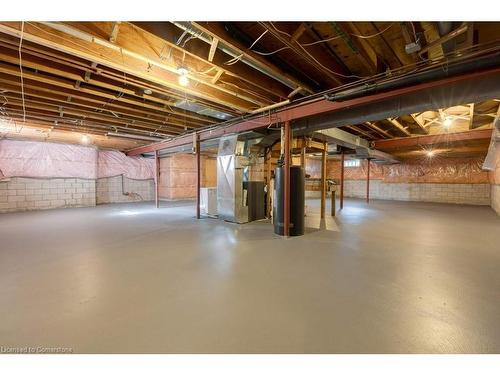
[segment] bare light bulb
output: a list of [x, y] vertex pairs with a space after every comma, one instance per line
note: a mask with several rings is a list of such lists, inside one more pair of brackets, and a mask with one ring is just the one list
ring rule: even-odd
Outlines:
[[434, 151], [430, 150], [426, 152], [426, 154], [428, 158], [432, 158], [434, 155], [435, 154]]
[[451, 126], [453, 121], [452, 118], [448, 117], [446, 117], [443, 122], [444, 127], [449, 128]]
[[81, 139], [81, 143], [84, 144], [88, 144], [90, 141], [90, 137], [87, 135], [82, 135]]
[[181, 86], [185, 86], [184, 87], [189, 85], [189, 78], [185, 75], [180, 75], [178, 78], [178, 82]]

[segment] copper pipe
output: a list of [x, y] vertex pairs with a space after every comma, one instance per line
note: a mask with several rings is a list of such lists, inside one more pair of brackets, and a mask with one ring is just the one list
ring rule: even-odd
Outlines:
[[290, 121], [285, 121], [284, 126], [284, 190], [284, 228], [284, 236], [289, 236], [290, 212], [290, 166], [291, 162], [290, 157]]

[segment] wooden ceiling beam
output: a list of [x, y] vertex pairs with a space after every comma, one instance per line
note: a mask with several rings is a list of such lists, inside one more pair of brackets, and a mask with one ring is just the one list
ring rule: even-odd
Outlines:
[[[182, 125], [177, 124], [166, 121], [160, 121], [149, 118], [130, 116], [119, 111], [113, 111], [102, 109], [98, 111], [94, 108], [88, 108], [74, 101], [69, 102], [67, 101], [54, 102], [50, 99], [43, 99], [37, 98], [33, 99], [29, 93], [25, 92], [25, 102], [30, 103], [39, 104], [48, 108], [54, 107], [58, 107], [61, 113], [65, 112], [70, 114], [81, 115], [82, 117], [86, 117], [100, 119], [108, 119], [112, 122], [120, 123], [124, 121], [131, 122], [141, 125], [147, 128], [155, 128], [162, 127], [165, 129], [180, 133], [184, 131], [186, 127]], [[5, 93], [4, 97], [16, 100], [22, 102], [22, 97], [20, 94], [16, 95]]]
[[[116, 101], [136, 105], [140, 107], [152, 109], [169, 113], [179, 116], [182, 114], [181, 110], [177, 111], [172, 111], [166, 102], [163, 106], [153, 105], [146, 102], [120, 95], [115, 94], [111, 94], [105, 91], [95, 88], [90, 88], [82, 86], [80, 80], [77, 88], [71, 83], [63, 79], [52, 77], [42, 76], [41, 74], [24, 71], [23, 76], [25, 81], [33, 81], [35, 85], [38, 84], [46, 84], [55, 86], [54, 91], [59, 91], [68, 93], [70, 95], [74, 95], [75, 92], [93, 95], [108, 99], [108, 101]], [[0, 62], [0, 73], [13, 76], [19, 78], [20, 74], [19, 70]], [[203, 116], [191, 115], [186, 111], [185, 117], [192, 119], [187, 121], [198, 121], [202, 123], [217, 123], [217, 121], [206, 120]]]
[[[427, 46], [440, 38], [439, 32], [434, 22], [420, 22], [421, 28], [422, 26], [425, 41]], [[427, 58], [431, 60], [437, 60], [443, 57], [444, 53], [441, 44], [433, 44], [435, 45], [427, 50]], [[421, 56], [424, 54], [420, 54]]]
[[[234, 91], [216, 86], [193, 75], [189, 75], [190, 79], [198, 83], [196, 89], [180, 85], [177, 80], [177, 67], [167, 64], [163, 61], [148, 54], [143, 50], [136, 52], [91, 35], [69, 26], [58, 23], [49, 23], [39, 24], [25, 23], [23, 35], [23, 39], [36, 43], [91, 61], [110, 67], [171, 88], [180, 92], [184, 92], [189, 95], [218, 103], [228, 107], [237, 109], [243, 113], [248, 112], [252, 106], [250, 103], [262, 104]], [[21, 38], [20, 24], [16, 22], [2, 22], [0, 26], [0, 31]], [[120, 29], [125, 33], [123, 24]], [[76, 44], [70, 40], [77, 40]]]
[[[409, 22], [400, 22], [400, 27], [402, 35], [406, 45], [413, 43], [415, 43], [414, 37], [412, 38], [410, 34], [408, 23]], [[418, 52], [414, 52], [409, 55], [412, 59], [415, 64], [419, 61], [419, 57], [417, 53]]]
[[429, 132], [428, 128], [425, 127], [424, 123], [420, 117], [416, 114], [410, 114], [415, 124], [418, 125], [419, 128], [424, 131], [425, 134], [428, 134]]
[[218, 38], [212, 38], [212, 42], [210, 46], [209, 54], [208, 55], [208, 61], [211, 62], [212, 62], [215, 54], [216, 53], [219, 40]]
[[356, 29], [352, 22], [347, 23], [339, 22], [331, 22], [336, 32], [341, 38], [344, 42], [351, 50], [355, 54], [359, 60], [371, 75], [377, 74], [377, 61], [372, 59], [366, 50], [367, 47], [361, 44], [358, 40], [358, 38], [353, 38], [349, 35], [353, 32], [347, 28]]
[[[99, 125], [87, 123], [83, 125], [77, 125], [74, 123], [68, 122], [64, 119], [53, 120], [45, 118], [44, 116], [26, 114], [26, 122], [24, 122], [22, 113], [18, 113], [11, 115], [10, 119], [19, 125], [19, 127], [26, 127], [38, 129], [40, 128], [59, 131], [70, 132], [74, 132], [87, 134], [104, 135], [111, 131], [107, 128], [103, 127]], [[117, 127], [118, 131], [132, 135], [144, 135], [149, 136], [154, 132], [145, 132], [141, 130], [130, 127], [127, 128]], [[143, 144], [149, 142], [147, 141], [136, 140]], [[162, 137], [158, 137], [158, 140], [162, 140]]]
[[407, 136], [411, 136], [411, 134], [398, 120], [393, 118], [394, 119], [386, 119], [399, 130], [405, 134]]
[[[364, 51], [363, 55], [364, 54], [368, 60], [369, 64], [374, 66], [377, 73], [382, 69], [379, 65], [379, 61], [383, 63], [385, 66], [389, 66], [384, 57], [378, 54], [372, 46], [367, 39], [353, 37], [352, 39], [357, 41], [358, 48], [362, 51]], [[363, 34], [358, 27], [356, 22], [347, 22], [348, 29], [355, 35], [361, 35]]]
[[[92, 70], [88, 70], [83, 67], [83, 71], [78, 69], [62, 70], [58, 63], [24, 54], [23, 61], [23, 65], [31, 68], [37, 71], [47, 72], [61, 77], [74, 79], [76, 83], [74, 87], [79, 88], [82, 81], [92, 84], [98, 87], [109, 89], [120, 93], [124, 92], [132, 96], [162, 104], [162, 105], [175, 106], [175, 102], [156, 97], [155, 95], [149, 95], [143, 94], [145, 89], [150, 89], [156, 93], [176, 98], [178, 100], [184, 101], [186, 96], [182, 95], [151, 85], [139, 82], [132, 77], [126, 77], [122, 74], [116, 75], [102, 68]], [[2, 54], [1, 59], [10, 63], [18, 65], [19, 63], [17, 50], [7, 50], [0, 47]], [[191, 111], [185, 111], [187, 116], [191, 115], [200, 118], [204, 118], [210, 122], [214, 123], [215, 121]], [[202, 101], [198, 102], [209, 109], [221, 110], [212, 103], [208, 103]], [[238, 113], [230, 109], [224, 107], [222, 111], [233, 115]], [[94, 72], [94, 78], [91, 79], [89, 72]], [[118, 81], [113, 83], [109, 80]]]
[[466, 32], [468, 32], [467, 31], [469, 27], [468, 23], [464, 22], [462, 25], [455, 29], [451, 31], [447, 34], [436, 39], [425, 46], [419, 51], [419, 55], [423, 56], [422, 55], [427, 52], [432, 48], [438, 46], [436, 45], [444, 46], [442, 45], [448, 41], [449, 41]]
[[115, 43], [117, 39], [120, 25], [122, 23], [119, 21], [113, 23], [111, 34], [109, 40], [111, 43]]
[[[342, 75], [350, 75], [350, 73], [345, 71], [338, 65], [331, 69], [327, 67], [334, 61], [331, 57], [326, 58], [322, 53], [322, 57], [314, 56], [296, 41], [292, 41], [291, 39], [284, 35], [274, 28], [272, 22], [259, 22], [265, 29], [279, 41], [289, 48], [295, 53], [301, 57], [311, 65], [321, 72], [327, 77], [336, 85], [341, 85], [346, 82], [345, 78], [341, 78]], [[333, 69], [339, 70], [338, 74], [334, 74]]]
[[[150, 135], [155, 133], [155, 131], [140, 128], [133, 124], [123, 125], [115, 124], [113, 125], [105, 124], [101, 122], [96, 122], [92, 120], [84, 120], [68, 116], [62, 118], [56, 115], [39, 110], [28, 108], [24, 112], [22, 108], [8, 108], [9, 115], [5, 118], [14, 120], [20, 123], [19, 126], [24, 125], [24, 120], [26, 117], [26, 122], [32, 121], [33, 119], [47, 122], [56, 128], [63, 124], [70, 127], [75, 131], [81, 131], [89, 126], [94, 129], [98, 129], [103, 132], [119, 131], [124, 132], [128, 132], [132, 131], [146, 135]], [[173, 135], [158, 133], [166, 138]]]
[[315, 92], [310, 86], [285, 72], [269, 62], [264, 58], [253, 52], [248, 50], [248, 46], [243, 45], [237, 41], [231, 39], [227, 34], [226, 30], [224, 30], [223, 26], [216, 22], [191, 22], [195, 27], [208, 35], [212, 37], [216, 37], [236, 53], [241, 56], [250, 63], [257, 66], [284, 81], [286, 81], [293, 85], [293, 88], [300, 86], [307, 92], [311, 94]]
[[[166, 119], [176, 126], [183, 126], [188, 124], [188, 127], [194, 127], [206, 125], [202, 123], [187, 122], [164, 113], [147, 111], [143, 109], [136, 108], [129, 106], [123, 106], [118, 103], [90, 97], [80, 93], [75, 94], [69, 93], [71, 95], [65, 96], [66, 92], [61, 92], [61, 88], [48, 89], [39, 85], [31, 85], [25, 81], [24, 88], [25, 95], [41, 98], [63, 103], [70, 102], [99, 111], [110, 111], [125, 114], [132, 117], [153, 119], [157, 121], [166, 121]], [[4, 79], [2, 74], [0, 74], [0, 87], [3, 87], [8, 92], [20, 94], [22, 93], [20, 82]]]
[[393, 138], [393, 136], [385, 130], [384, 130], [374, 123], [372, 122], [365, 122], [365, 124], [371, 128], [372, 128], [380, 134], [388, 138]]
[[19, 108], [19, 112], [25, 108], [27, 112], [46, 113], [44, 112], [54, 113], [55, 118], [71, 118], [80, 121], [91, 121], [110, 128], [118, 126], [125, 128], [131, 126], [152, 132], [159, 132], [168, 135], [178, 135], [184, 132], [183, 129], [175, 128], [165, 125], [158, 125], [154, 126], [138, 121], [127, 119], [121, 119], [86, 111], [76, 111], [67, 107], [62, 108], [60, 107], [54, 107], [45, 103], [41, 105], [33, 103], [33, 101], [24, 99], [24, 107], [22, 100], [11, 100], [6, 104], [4, 104], [4, 108], [9, 109]]
[[308, 28], [308, 26], [303, 22], [301, 22], [299, 26], [293, 33], [291, 39], [291, 41], [295, 42], [299, 40], [300, 38]]
[[[249, 86], [249, 91], [261, 91], [269, 100], [278, 101], [285, 97], [288, 89], [285, 85], [273, 78], [248, 65], [238, 63], [229, 65], [225, 63], [232, 58], [221, 50], [222, 41], [216, 36], [211, 36], [212, 40], [218, 40], [217, 48], [214, 52], [213, 58], [210, 62], [207, 58], [210, 54], [210, 49], [213, 44], [197, 38], [191, 40], [181, 47], [171, 42], [179, 35], [180, 29], [172, 23], [162, 22], [133, 22], [134, 26], [157, 37], [162, 39], [171, 51], [176, 51], [182, 53], [187, 64], [201, 64], [207, 67], [206, 71], [212, 69], [217, 72], [216, 75], [221, 71], [228, 77], [237, 82], [243, 82], [240, 88], [244, 89]], [[211, 80], [213, 84], [217, 83], [218, 79], [215, 75]]]
[[386, 150], [411, 147], [435, 144], [447, 144], [455, 142], [459, 142], [486, 139], [490, 139], [492, 134], [492, 129], [486, 129], [482, 130], [477, 130], [454, 133], [450, 133], [434, 135], [426, 135], [395, 139], [375, 141], [374, 149]]
[[468, 127], [469, 129], [473, 129], [474, 127], [474, 109], [475, 105], [474, 103], [470, 103], [469, 106], [469, 123]]
[[[130, 95], [130, 96], [148, 100], [166, 106], [174, 107], [176, 103], [150, 95], [138, 95], [138, 89], [134, 90], [120, 85], [101, 81], [97, 79], [90, 79], [90, 76], [86, 79], [82, 79], [82, 73], [76, 70], [70, 71], [66, 71], [59, 69], [53, 65], [47, 66], [37, 58], [25, 55], [23, 58], [23, 66], [32, 69], [39, 73], [26, 72], [25, 75], [33, 77], [41, 72], [49, 73], [59, 77], [68, 79], [76, 82], [74, 86], [76, 89], [80, 89], [82, 81], [97, 87], [107, 89], [117, 93]], [[15, 65], [19, 65], [19, 58], [17, 52], [6, 50], [0, 47], [0, 61], [4, 61]], [[190, 111], [186, 111], [183, 115], [188, 117], [197, 118], [201, 121], [205, 121], [208, 123], [216, 123], [217, 121]], [[6, 65], [2, 64], [4, 70], [8, 69]], [[11, 67], [11, 72], [19, 70]], [[50, 65], [50, 61], [45, 63]], [[85, 74], [89, 73], [86, 70]]]
[[[46, 65], [61, 64], [76, 69], [75, 71], [82, 75], [82, 72], [90, 71], [102, 77], [113, 80], [118, 82], [120, 88], [126, 85], [133, 85], [142, 90], [146, 89], [150, 89], [154, 92], [174, 98], [178, 100], [185, 100], [185, 94], [173, 91], [163, 86], [156, 85], [136, 78], [132, 76], [125, 76], [121, 73], [100, 65], [98, 69], [92, 64], [85, 62], [77, 62], [78, 58], [73, 57], [74, 60], [68, 59], [67, 55], [54, 50], [50, 50], [45, 47], [33, 44], [29, 42], [25, 41], [22, 49], [23, 55], [28, 54], [47, 60]], [[14, 37], [0, 33], [0, 45], [9, 48], [15, 52], [16, 56], [18, 55], [18, 47], [19, 43]], [[207, 107], [217, 110], [221, 110], [230, 113], [236, 114], [238, 113], [226, 107], [222, 108], [218, 107], [215, 103], [197, 99], [197, 102]]]
[[212, 81], [214, 84], [220, 79], [224, 72], [225, 71], [221, 69], [219, 70], [218, 70], [214, 77], [213, 76]]
[[357, 133], [370, 139], [375, 139], [375, 137], [371, 134], [364, 130], [359, 128], [358, 126], [352, 125], [347, 127], [349, 128], [357, 132]]

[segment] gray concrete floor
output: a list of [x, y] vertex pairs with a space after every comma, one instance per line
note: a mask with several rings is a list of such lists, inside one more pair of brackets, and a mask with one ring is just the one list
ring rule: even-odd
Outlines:
[[[269, 223], [258, 222], [240, 226], [212, 219], [194, 220], [192, 202], [162, 204], [169, 207], [157, 210], [150, 204], [125, 204], [0, 215], [0, 346], [72, 347], [75, 352], [108, 353], [124, 352], [177, 353], [181, 352], [242, 353], [500, 353], [500, 220], [490, 208], [434, 204], [373, 201], [368, 207], [362, 201], [348, 200], [345, 208], [335, 221], [328, 219], [327, 230], [308, 229], [305, 236], [286, 239], [275, 236]], [[308, 225], [318, 227], [318, 201], [308, 201]]]

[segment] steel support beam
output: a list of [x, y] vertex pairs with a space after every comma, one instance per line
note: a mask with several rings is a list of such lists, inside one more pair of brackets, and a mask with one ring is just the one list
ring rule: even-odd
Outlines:
[[371, 163], [370, 159], [367, 159], [367, 174], [366, 197], [366, 202], [368, 205], [369, 201], [369, 197], [370, 181], [370, 167]]
[[328, 143], [324, 142], [324, 147], [322, 151], [321, 175], [321, 203], [320, 218], [323, 219], [325, 218], [326, 200], [326, 173], [327, 151], [327, 144]]
[[272, 172], [271, 170], [272, 166], [271, 162], [272, 154], [272, 148], [268, 148], [267, 152], [266, 153], [266, 183], [267, 187], [266, 202], [266, 217], [269, 218], [271, 217], [271, 211], [272, 213], [271, 204], [271, 196], [272, 192], [271, 185], [271, 180]]
[[155, 151], [155, 204], [156, 208], [159, 208], [159, 193], [160, 173], [160, 165], [159, 150]]
[[284, 195], [283, 193], [284, 201], [284, 236], [289, 236], [290, 212], [290, 166], [291, 162], [290, 153], [290, 148], [291, 130], [290, 121], [286, 121], [284, 124]]
[[197, 173], [196, 194], [196, 216], [199, 220], [201, 216], [200, 211], [200, 202], [201, 180], [201, 153], [200, 142], [198, 137], [196, 137], [195, 145], [196, 151], [196, 159]]
[[[322, 119], [318, 122], [304, 118], [308, 117], [327, 114], [331, 115], [337, 112], [349, 112], [370, 105], [379, 106], [380, 102], [391, 100], [401, 100], [405, 97], [417, 98], [423, 97], [427, 103], [428, 93], [435, 89], [449, 90], [455, 85], [462, 83], [468, 84], [472, 82], [483, 85], [480, 89], [485, 90], [484, 85], [491, 86], [492, 94], [500, 90], [496, 84], [500, 77], [500, 67], [436, 80], [415, 85], [409, 86], [338, 102], [333, 102], [323, 99], [317, 99], [290, 105], [278, 110], [270, 118], [268, 113], [254, 116], [234, 122], [225, 126], [221, 125], [198, 132], [201, 141], [214, 138], [219, 138], [223, 135], [242, 132], [265, 128], [273, 124], [302, 119], [304, 123], [293, 124], [295, 126], [302, 126], [306, 128], [315, 126], [315, 130], [350, 124], [351, 118], [341, 119], [342, 123], [337, 124], [333, 119], [328, 118]], [[191, 143], [192, 136], [188, 135], [180, 136], [168, 141], [163, 141], [132, 149], [126, 153], [130, 156], [150, 153], [158, 149], [163, 149]], [[365, 121], [374, 121], [398, 115], [397, 113], [382, 113], [375, 119], [371, 118], [372, 109], [367, 107]], [[418, 112], [419, 106], [409, 103], [408, 113]], [[424, 104], [428, 110], [430, 104]]]
[[344, 189], [344, 167], [345, 155], [343, 150], [342, 149], [341, 158], [341, 167], [340, 186], [340, 205], [339, 205], [341, 210], [343, 209]]

